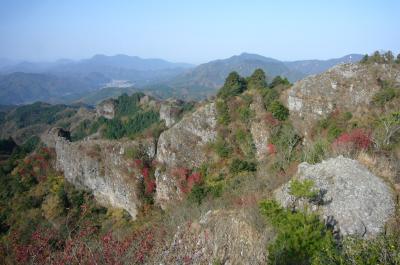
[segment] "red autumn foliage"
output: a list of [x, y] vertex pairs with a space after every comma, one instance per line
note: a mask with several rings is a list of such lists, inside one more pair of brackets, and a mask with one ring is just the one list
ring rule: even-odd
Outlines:
[[12, 248], [16, 263], [21, 264], [95, 264], [121, 265], [124, 264], [129, 260], [136, 264], [140, 264], [145, 263], [150, 256], [154, 248], [156, 241], [161, 242], [165, 235], [165, 230], [156, 227], [152, 227], [138, 230], [128, 235], [122, 239], [117, 239], [111, 231], [102, 236], [98, 236], [98, 228], [88, 222], [74, 234], [63, 240], [56, 230], [46, 229], [39, 229], [32, 233], [29, 244], [21, 244], [16, 233], [12, 238]]
[[171, 173], [177, 178], [178, 182], [178, 186], [181, 192], [186, 194], [190, 192], [195, 184], [197, 184], [201, 182], [201, 174], [198, 172], [191, 172], [187, 169], [185, 168], [177, 168]]
[[277, 153], [276, 146], [274, 144], [270, 143], [268, 144], [267, 145], [267, 150], [268, 154], [271, 154], [272, 155]]
[[267, 112], [264, 118], [265, 121], [268, 125], [273, 127], [279, 124], [281, 122], [278, 119], [274, 118], [271, 112]]
[[142, 166], [143, 162], [143, 161], [139, 159], [135, 159], [134, 162], [135, 166], [138, 168]]
[[343, 133], [333, 142], [332, 147], [334, 150], [339, 151], [349, 151], [347, 152], [355, 151], [366, 150], [371, 147], [372, 143], [371, 135], [364, 130], [358, 128], [348, 133]]
[[145, 168], [142, 168], [141, 172], [143, 176], [143, 179], [145, 187], [145, 192], [146, 194], [150, 194], [154, 192], [156, 187], [156, 185], [155, 180], [151, 178], [149, 172], [149, 168], [147, 167], [143, 167]]

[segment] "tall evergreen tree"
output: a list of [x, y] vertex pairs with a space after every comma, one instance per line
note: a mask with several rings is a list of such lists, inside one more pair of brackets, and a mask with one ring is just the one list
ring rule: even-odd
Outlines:
[[267, 85], [265, 72], [261, 69], [256, 69], [250, 77], [249, 76], [248, 83], [248, 89], [258, 89], [265, 88]]

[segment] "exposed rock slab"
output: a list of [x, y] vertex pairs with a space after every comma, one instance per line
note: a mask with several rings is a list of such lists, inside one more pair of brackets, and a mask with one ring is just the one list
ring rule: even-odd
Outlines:
[[[373, 174], [366, 168], [357, 161], [340, 156], [336, 158], [332, 158], [315, 165], [311, 165], [307, 163], [299, 164], [297, 178], [301, 180], [309, 179], [313, 180], [317, 189], [326, 192], [324, 196], [324, 204], [318, 207], [312, 206], [312, 210], [319, 210], [325, 220], [330, 222], [341, 235], [356, 235], [370, 237], [382, 232], [384, 225], [394, 212], [395, 207], [391, 190], [387, 184], [381, 179]], [[289, 182], [275, 192], [276, 199], [285, 207], [290, 207], [294, 202], [294, 198], [289, 194], [290, 182]]]
[[[204, 149], [205, 145], [215, 140], [217, 135], [216, 128], [217, 123], [216, 118], [216, 111], [214, 102], [201, 107], [161, 134], [158, 141], [156, 159], [160, 166], [156, 173], [156, 178], [157, 192], [156, 199], [160, 204], [164, 208], [167, 201], [173, 201], [173, 198], [177, 198], [179, 193], [170, 170], [180, 167], [191, 169], [199, 166], [207, 159], [207, 155]], [[163, 166], [164, 170], [160, 170]]]
[[270, 131], [265, 121], [265, 118], [267, 114], [266, 110], [264, 105], [262, 96], [257, 92], [253, 96], [253, 101], [250, 106], [250, 109], [255, 113], [255, 117], [252, 120], [250, 126], [250, 130], [254, 144], [256, 148], [256, 157], [258, 161], [262, 161], [267, 157], [268, 153], [268, 140], [270, 136]]
[[[142, 202], [139, 197], [139, 184], [142, 178], [141, 174], [134, 167], [131, 160], [125, 157], [125, 153], [128, 148], [137, 148], [138, 142], [126, 141], [90, 140], [91, 141], [70, 142], [64, 131], [58, 128], [53, 128], [48, 134], [45, 140], [49, 147], [54, 147], [57, 155], [56, 165], [59, 170], [63, 171], [66, 179], [77, 187], [92, 191], [95, 197], [98, 201], [106, 206], [111, 206], [127, 210], [134, 219]], [[154, 154], [154, 148], [149, 141], [147, 148], [149, 155]]]

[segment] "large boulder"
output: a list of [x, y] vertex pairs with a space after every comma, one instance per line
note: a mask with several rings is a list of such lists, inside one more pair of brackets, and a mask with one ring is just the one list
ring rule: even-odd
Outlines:
[[53, 128], [48, 132], [48, 136], [44, 138], [48, 146], [55, 148], [56, 154], [56, 167], [63, 172], [66, 179], [77, 187], [92, 191], [95, 197], [102, 205], [126, 209], [134, 220], [141, 205], [140, 192], [140, 184], [143, 177], [140, 170], [136, 169], [132, 160], [126, 154], [130, 148], [144, 148], [147, 152], [149, 156], [154, 156], [154, 145], [151, 140], [143, 143], [128, 141], [88, 140], [89, 141], [70, 142], [68, 132], [58, 128]]
[[178, 168], [192, 169], [198, 167], [207, 160], [207, 154], [204, 149], [207, 144], [215, 140], [217, 135], [216, 128], [217, 123], [216, 118], [216, 111], [214, 102], [201, 107], [161, 134], [158, 141], [156, 161], [158, 162], [159, 166], [156, 172], [156, 183], [157, 187], [156, 200], [163, 208], [174, 200], [180, 198], [180, 192], [174, 176], [171, 172]]
[[[366, 168], [357, 161], [340, 156], [335, 158], [332, 158], [315, 165], [311, 165], [307, 163], [303, 163], [299, 165], [296, 178], [300, 180], [310, 179], [314, 181], [315, 187], [320, 193], [323, 199], [321, 204], [317, 206], [312, 204], [308, 208], [320, 212], [327, 224], [333, 226], [335, 231], [339, 232], [342, 235], [356, 235], [368, 237], [376, 235], [382, 231], [386, 222], [394, 213], [395, 206], [390, 187], [381, 179], [373, 174]], [[275, 192], [275, 198], [285, 207], [296, 207], [295, 201], [299, 207], [309, 203], [308, 201], [300, 200], [299, 201], [289, 194], [290, 181]]]
[[400, 71], [399, 67], [387, 64], [342, 64], [336, 66], [321, 74], [307, 77], [295, 83], [285, 95], [284, 99], [290, 111], [290, 118], [294, 125], [304, 136], [308, 137], [311, 129], [316, 121], [326, 117], [335, 110], [346, 111], [352, 112], [354, 116], [360, 116], [369, 112], [369, 105], [375, 93], [381, 89], [380, 81], [386, 81], [391, 80], [396, 83], [400, 84]]

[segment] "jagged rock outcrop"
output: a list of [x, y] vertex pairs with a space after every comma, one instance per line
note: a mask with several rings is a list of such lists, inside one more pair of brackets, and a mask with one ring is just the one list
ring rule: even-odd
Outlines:
[[161, 134], [158, 141], [156, 160], [160, 165], [156, 172], [156, 183], [157, 187], [156, 198], [157, 202], [164, 208], [173, 201], [180, 198], [180, 193], [173, 175], [172, 171], [179, 167], [190, 169], [200, 166], [208, 158], [204, 148], [207, 144], [215, 140], [217, 135], [216, 128], [217, 123], [216, 118], [216, 111], [214, 102], [201, 107]]
[[164, 120], [166, 125], [168, 128], [175, 124], [178, 121], [181, 110], [180, 106], [183, 102], [176, 100], [171, 100], [161, 104], [159, 113], [160, 117], [160, 120]]
[[271, 239], [273, 234], [271, 228], [257, 226], [256, 221], [249, 218], [248, 213], [242, 210], [215, 210], [208, 212], [198, 220], [179, 227], [170, 246], [164, 253], [161, 264], [183, 264], [188, 261], [192, 264], [252, 264], [266, 264], [266, 244]]
[[250, 126], [250, 130], [252, 137], [256, 150], [256, 157], [258, 161], [264, 160], [268, 154], [268, 140], [270, 136], [270, 131], [266, 123], [265, 118], [267, 114], [263, 101], [262, 96], [258, 92], [254, 92], [253, 101], [250, 106], [250, 109], [254, 112], [255, 116], [252, 120]]
[[[322, 206], [311, 205], [311, 209], [320, 211], [325, 221], [342, 235], [356, 235], [368, 237], [375, 235], [382, 231], [385, 224], [394, 212], [395, 207], [391, 190], [387, 184], [381, 179], [373, 174], [366, 168], [357, 161], [340, 156], [336, 158], [332, 158], [315, 165], [311, 165], [307, 163], [303, 163], [299, 165], [296, 178], [301, 180], [310, 179], [314, 181], [315, 187], [323, 196]], [[290, 185], [290, 181], [275, 192], [276, 199], [285, 207], [292, 207], [295, 200], [289, 193]], [[301, 200], [297, 202], [299, 206], [307, 202]]]
[[132, 166], [132, 159], [127, 158], [125, 154], [129, 148], [142, 148], [146, 150], [149, 156], [154, 156], [155, 149], [152, 141], [141, 143], [130, 141], [119, 141], [97, 140], [70, 142], [68, 138], [69, 133], [59, 128], [52, 128], [45, 137], [42, 137], [43, 141], [50, 147], [55, 148], [57, 158], [56, 165], [59, 170], [63, 171], [66, 179], [77, 187], [92, 191], [96, 199], [101, 203], [107, 206], [111, 206], [127, 210], [134, 219], [141, 204], [139, 186], [142, 178], [141, 173]]
[[285, 97], [286, 104], [290, 111], [290, 116], [294, 126], [305, 136], [309, 136], [309, 131], [316, 121], [326, 117], [336, 109], [352, 112], [353, 116], [362, 115], [369, 111], [369, 105], [375, 93], [381, 89], [380, 81], [387, 81], [392, 80], [400, 85], [400, 70], [397, 66], [386, 64], [342, 64], [334, 67], [324, 73], [307, 77], [295, 83], [288, 92]]
[[102, 116], [107, 119], [113, 119], [115, 115], [115, 111], [116, 103], [114, 99], [109, 99], [103, 101], [96, 106], [96, 113], [98, 117], [100, 117]]

